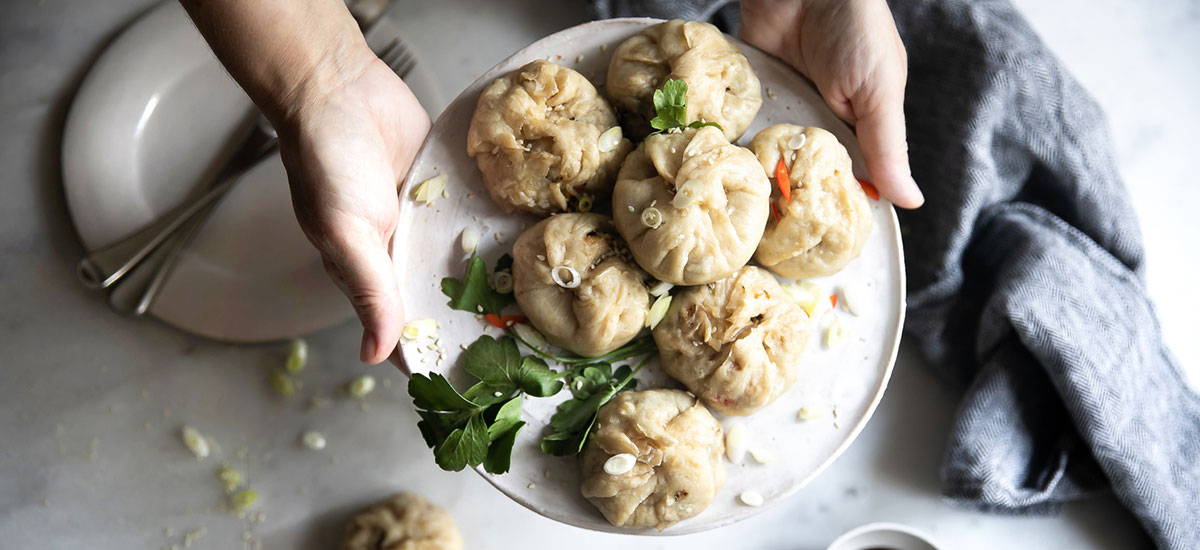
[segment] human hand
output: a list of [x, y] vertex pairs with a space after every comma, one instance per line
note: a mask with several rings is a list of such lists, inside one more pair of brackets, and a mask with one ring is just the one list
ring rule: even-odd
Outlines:
[[780, 58], [812, 80], [834, 113], [854, 127], [872, 182], [882, 194], [898, 206], [911, 209], [922, 205], [924, 198], [912, 177], [909, 164], [903, 108], [907, 69], [906, 53], [885, 0], [742, 0], [742, 36], [749, 43]]
[[403, 325], [395, 273], [396, 263], [390, 252], [398, 217], [398, 188], [430, 126], [429, 117], [409, 89], [385, 64], [368, 52], [361, 71], [349, 71], [347, 79], [308, 97], [292, 109], [279, 126], [281, 154], [288, 173], [294, 207], [302, 229], [321, 254], [326, 270], [349, 298], [363, 326], [360, 360], [371, 365], [390, 357], [401, 368], [399, 356], [394, 353]]

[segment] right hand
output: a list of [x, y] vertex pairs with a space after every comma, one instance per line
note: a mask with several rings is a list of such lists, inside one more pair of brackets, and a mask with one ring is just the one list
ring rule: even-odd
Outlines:
[[281, 155], [289, 177], [294, 207], [302, 229], [320, 253], [327, 271], [350, 300], [363, 327], [360, 360], [373, 365], [389, 358], [403, 369], [396, 348], [404, 324], [395, 276], [399, 261], [390, 254], [398, 219], [398, 190], [430, 126], [430, 118], [406, 85], [381, 61], [366, 51], [369, 58], [361, 60], [361, 71], [350, 72], [345, 80], [291, 105], [279, 128]]
[[885, 0], [743, 0], [741, 4], [743, 24], [742, 35], [746, 41], [778, 57], [812, 80], [829, 106], [838, 117], [854, 126], [870, 178], [881, 194], [902, 208], [918, 208], [924, 199], [910, 172], [903, 106], [907, 72], [906, 53]]

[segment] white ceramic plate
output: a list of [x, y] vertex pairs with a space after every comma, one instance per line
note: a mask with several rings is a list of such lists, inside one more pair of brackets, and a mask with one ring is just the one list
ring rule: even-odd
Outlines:
[[[65, 128], [63, 148], [64, 186], [71, 217], [84, 245], [89, 251], [104, 247], [154, 220], [186, 197], [199, 192], [231, 152], [254, 115], [250, 101], [219, 64], [178, 3], [170, 0], [147, 12], [120, 35], [103, 53], [84, 81], [72, 105]], [[182, 257], [149, 313], [181, 329], [215, 339], [248, 342], [279, 339], [307, 333], [342, 321], [353, 315], [349, 305], [324, 272], [318, 255], [302, 234], [293, 214], [283, 166], [276, 155], [252, 169], [221, 203]], [[425, 104], [438, 101], [431, 75], [419, 65], [406, 80]], [[373, 32], [373, 39], [387, 39]]]
[[[525, 400], [525, 419], [529, 424], [521, 433], [513, 452], [512, 471], [500, 476], [479, 472], [501, 491], [537, 513], [562, 522], [594, 530], [644, 534], [686, 534], [730, 524], [764, 509], [741, 506], [736, 497], [746, 489], [761, 492], [768, 506], [796, 492], [834, 460], [863, 428], [883, 393], [893, 365], [904, 314], [905, 287], [900, 234], [893, 209], [888, 202], [873, 202], [874, 228], [862, 255], [836, 276], [815, 281], [830, 293], [841, 284], [854, 282], [867, 289], [863, 315], [854, 317], [842, 309], [832, 313], [848, 327], [849, 335], [840, 347], [824, 349], [817, 334], [813, 337], [799, 383], [776, 402], [751, 417], [722, 421], [746, 423], [756, 446], [770, 451], [777, 459], [766, 466], [747, 459], [742, 465], [729, 464], [727, 483], [706, 512], [662, 531], [615, 529], [580, 494], [576, 459], [543, 456], [536, 446], [557, 403], [567, 397], [567, 391], [554, 398]], [[397, 244], [401, 254], [413, 259], [401, 277], [401, 292], [409, 318], [435, 317], [441, 324], [440, 339], [447, 358], [440, 366], [420, 345], [403, 345], [404, 358], [414, 372], [436, 371], [460, 374], [454, 366], [462, 346], [484, 334], [500, 335], [468, 313], [449, 310], [437, 284], [443, 276], [461, 276], [465, 265], [458, 238], [465, 227], [482, 229], [479, 251], [491, 264], [510, 249], [521, 229], [537, 221], [533, 217], [504, 214], [488, 197], [473, 159], [465, 155], [466, 132], [481, 89], [496, 78], [532, 60], [544, 57], [578, 70], [595, 83], [603, 83], [610, 52], [618, 44], [656, 19], [618, 19], [583, 24], [544, 38], [507, 59], [475, 81], [440, 116], [419, 155], [405, 189], [436, 174], [448, 175], [448, 196], [427, 207], [404, 198]], [[866, 177], [853, 132], [828, 109], [813, 86], [781, 61], [738, 41], [768, 92], [758, 116], [741, 142], [746, 143], [757, 131], [773, 123], [788, 122], [827, 128], [850, 150], [858, 176]], [[640, 375], [642, 389], [664, 379], [654, 364]], [[824, 412], [823, 417], [801, 422], [796, 419], [801, 406]], [[832, 318], [821, 320], [822, 333]]]

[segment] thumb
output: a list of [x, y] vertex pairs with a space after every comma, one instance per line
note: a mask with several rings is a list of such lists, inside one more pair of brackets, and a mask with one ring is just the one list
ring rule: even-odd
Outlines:
[[920, 207], [924, 202], [924, 197], [911, 175], [902, 102], [902, 98], [894, 98], [883, 101], [865, 112], [856, 112], [855, 130], [871, 181], [881, 194], [898, 206], [910, 209]]
[[375, 238], [338, 246], [323, 255], [326, 269], [351, 302], [363, 327], [360, 360], [368, 364], [377, 364], [389, 358], [398, 343], [402, 329], [402, 314], [393, 262], [386, 244]]

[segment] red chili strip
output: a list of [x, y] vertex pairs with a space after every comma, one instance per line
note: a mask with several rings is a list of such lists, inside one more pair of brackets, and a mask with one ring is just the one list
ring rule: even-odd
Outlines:
[[775, 167], [775, 176], [776, 182], [782, 196], [786, 202], [790, 202], [791, 196], [790, 181], [786, 164], [782, 155], [781, 155]]
[[861, 179], [857, 179], [863, 190], [867, 196], [874, 200], [880, 200], [880, 195], [876, 187], [871, 183]]
[[485, 320], [493, 326], [503, 329], [511, 328], [513, 325], [521, 323], [527, 323], [528, 319], [524, 316], [518, 315], [509, 315], [501, 316], [494, 313], [489, 313], [484, 315]]

